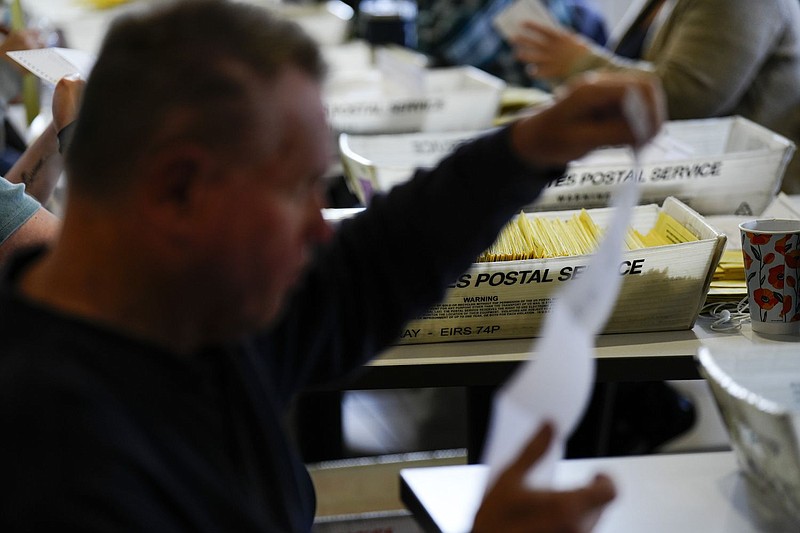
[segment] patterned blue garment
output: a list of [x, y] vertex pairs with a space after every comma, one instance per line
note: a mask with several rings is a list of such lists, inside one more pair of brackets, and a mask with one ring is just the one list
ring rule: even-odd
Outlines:
[[[532, 81], [525, 72], [524, 65], [515, 60], [512, 50], [492, 25], [493, 18], [516, 0], [418, 0], [419, 12], [417, 22], [418, 30], [419, 50], [433, 58], [436, 66], [459, 65], [472, 65], [501, 78], [511, 84], [524, 86], [531, 85]], [[553, 15], [561, 24], [574, 30], [603, 45], [606, 41], [607, 33], [605, 22], [599, 12], [582, 0], [543, 0]]]

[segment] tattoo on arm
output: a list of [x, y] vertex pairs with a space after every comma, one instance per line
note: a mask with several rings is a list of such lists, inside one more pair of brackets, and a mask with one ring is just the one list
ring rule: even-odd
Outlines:
[[45, 158], [40, 158], [33, 166], [33, 168], [29, 170], [23, 170], [21, 173], [22, 182], [28, 187], [32, 186], [36, 179], [38, 174], [41, 170], [45, 162]]

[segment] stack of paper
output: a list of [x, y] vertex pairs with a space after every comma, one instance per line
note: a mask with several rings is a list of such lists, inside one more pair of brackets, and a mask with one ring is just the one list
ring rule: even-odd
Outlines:
[[714, 273], [709, 292], [709, 298], [714, 301], [733, 300], [738, 300], [747, 296], [747, 290], [744, 272], [744, 264], [741, 250], [726, 250], [723, 254], [721, 259]]
[[[604, 230], [595, 223], [587, 210], [584, 209], [567, 219], [521, 214], [504, 228], [493, 245], [477, 258], [477, 262], [503, 261], [578, 256], [593, 253], [602, 238]], [[698, 237], [668, 214], [661, 212], [654, 226], [644, 234], [633, 228], [627, 228], [624, 238], [627, 251], [631, 250], [697, 241]]]

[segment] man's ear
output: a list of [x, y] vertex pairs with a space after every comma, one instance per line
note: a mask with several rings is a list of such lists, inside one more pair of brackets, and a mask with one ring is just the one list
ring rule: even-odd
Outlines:
[[147, 210], [148, 219], [159, 227], [153, 230], [186, 236], [186, 232], [195, 229], [206, 208], [204, 204], [213, 192], [213, 179], [218, 169], [214, 157], [203, 147], [190, 143], [184, 143], [159, 150], [142, 165], [143, 176], [139, 177], [143, 185], [140, 190], [141, 197], [137, 203], [141, 209]]

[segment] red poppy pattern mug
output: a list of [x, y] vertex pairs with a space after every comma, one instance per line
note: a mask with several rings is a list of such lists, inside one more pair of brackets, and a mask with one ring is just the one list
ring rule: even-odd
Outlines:
[[768, 334], [800, 334], [800, 220], [776, 219], [762, 219], [740, 223], [741, 238], [751, 320], [753, 331]]

